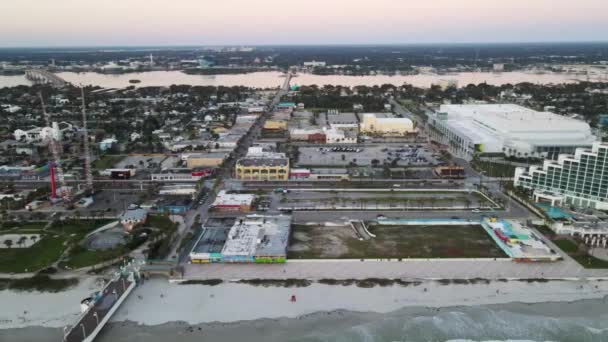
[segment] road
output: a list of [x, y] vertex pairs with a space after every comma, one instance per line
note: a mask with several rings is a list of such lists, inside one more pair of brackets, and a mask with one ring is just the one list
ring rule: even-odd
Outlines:
[[[252, 143], [261, 136], [261, 131], [266, 121], [283, 96], [289, 91], [289, 84], [292, 76], [289, 72], [282, 86], [270, 102], [265, 113], [258, 118], [254, 124], [240, 142], [237, 147], [216, 173], [216, 180], [218, 183], [214, 189], [222, 189], [224, 180], [230, 178], [235, 164], [237, 160], [245, 156]], [[184, 229], [178, 230], [178, 236], [169, 255], [169, 259], [177, 259], [179, 263], [184, 263], [188, 261], [188, 255], [201, 232], [196, 229], [195, 224], [195, 218], [199, 215], [202, 223], [209, 215], [209, 209], [214, 201], [217, 194], [212, 189], [206, 196], [202, 204], [187, 213], [184, 218]], [[178, 251], [181, 242], [188, 232], [195, 232], [195, 238], [191, 241], [180, 251]]]

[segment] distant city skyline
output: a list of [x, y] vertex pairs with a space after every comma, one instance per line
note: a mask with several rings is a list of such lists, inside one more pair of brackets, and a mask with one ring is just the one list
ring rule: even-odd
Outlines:
[[0, 23], [0, 47], [59, 46], [144, 46], [211, 45], [404, 44], [437, 43], [489, 43], [606, 41], [608, 29], [608, 0], [580, 0], [574, 4], [568, 0], [513, 0], [509, 1], [465, 0], [378, 0], [372, 1], [343, 0], [292, 2], [281, 0], [225, 0], [217, 2], [194, 0], [128, 0], [112, 1], [90, 0], [57, 0], [51, 1], [22, 0], [0, 2], [3, 19]]

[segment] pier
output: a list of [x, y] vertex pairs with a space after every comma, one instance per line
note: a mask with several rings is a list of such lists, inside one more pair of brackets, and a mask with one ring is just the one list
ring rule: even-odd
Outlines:
[[93, 300], [88, 307], [79, 317], [76, 323], [72, 326], [65, 329], [63, 342], [92, 342], [114, 313], [137, 285], [134, 271], [126, 274], [120, 274], [110, 281], [106, 285]]

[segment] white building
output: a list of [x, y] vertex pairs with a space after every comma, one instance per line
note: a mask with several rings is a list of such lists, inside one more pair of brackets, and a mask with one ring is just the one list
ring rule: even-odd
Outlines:
[[251, 211], [256, 197], [252, 194], [230, 194], [223, 190], [218, 193], [211, 207], [213, 210], [224, 211], [235, 211], [246, 212]]
[[54, 139], [60, 141], [63, 139], [65, 133], [73, 130], [73, 126], [66, 122], [53, 122], [51, 127], [34, 127], [27, 129], [18, 129], [14, 131], [13, 135], [17, 141], [24, 141], [29, 143], [36, 142], [46, 141], [50, 139]]
[[414, 125], [411, 119], [405, 118], [391, 118], [379, 117], [375, 114], [367, 113], [363, 115], [363, 118], [359, 128], [362, 133], [367, 133], [385, 135], [403, 135], [415, 132]]
[[326, 137], [326, 144], [334, 144], [338, 143], [343, 144], [357, 144], [357, 136], [355, 132], [351, 133], [348, 131], [341, 130], [334, 127], [329, 128], [324, 128], [323, 131]]
[[528, 169], [518, 167], [515, 172], [514, 184], [534, 191], [534, 200], [550, 202], [552, 206], [559, 205], [565, 205], [603, 210], [608, 210], [608, 160], [608, 143], [595, 142], [591, 149], [579, 148], [574, 155], [560, 155], [557, 161], [545, 160], [542, 167], [532, 166]]
[[554, 159], [561, 153], [573, 153], [577, 147], [591, 147], [596, 138], [592, 134], [590, 126], [584, 122], [548, 112], [540, 112], [517, 105], [511, 104], [471, 104], [467, 105], [442, 105], [439, 111], [429, 117], [429, 125], [435, 128], [454, 154], [470, 160], [476, 152], [485, 153], [503, 153], [508, 156], [545, 158]]

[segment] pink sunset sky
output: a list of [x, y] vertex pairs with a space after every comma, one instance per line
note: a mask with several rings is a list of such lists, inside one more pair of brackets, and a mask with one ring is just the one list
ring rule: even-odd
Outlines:
[[89, 0], [1, 0], [0, 5], [0, 46], [166, 45], [273, 44], [350, 44], [417, 43], [580, 41], [608, 41], [608, 0], [362, 0]]

